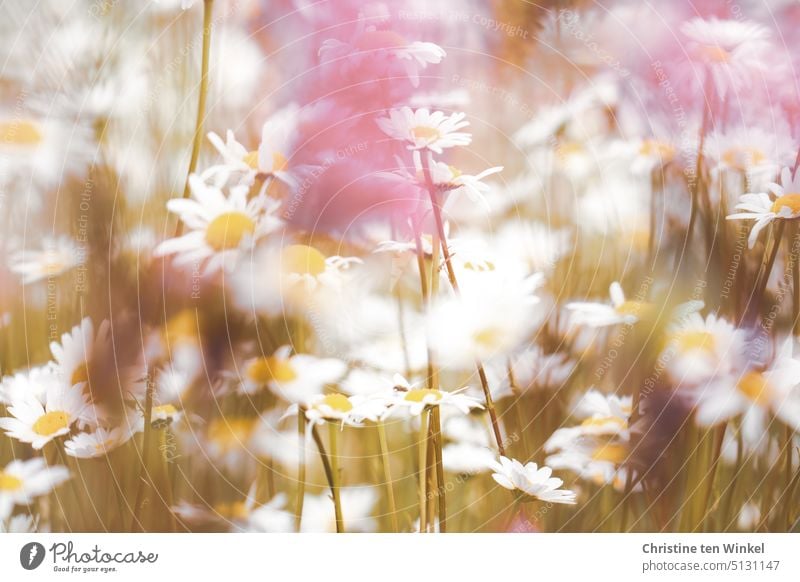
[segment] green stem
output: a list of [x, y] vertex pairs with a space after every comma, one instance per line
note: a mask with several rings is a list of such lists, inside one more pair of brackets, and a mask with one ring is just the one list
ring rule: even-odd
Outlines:
[[298, 465], [298, 486], [295, 519], [295, 528], [297, 532], [301, 532], [301, 525], [304, 502], [305, 490], [306, 467], [305, 450], [305, 416], [303, 411], [299, 410], [297, 415], [298, 421], [298, 434], [300, 446]]
[[399, 530], [397, 519], [397, 512], [395, 499], [394, 495], [393, 484], [389, 459], [388, 448], [384, 422], [380, 420], [376, 423], [378, 433], [381, 457], [384, 474], [384, 478], [386, 486], [393, 533], [397, 533]]
[[[442, 211], [438, 198], [438, 192], [431, 175], [427, 151], [421, 155], [424, 178], [429, 195], [442, 254], [450, 283], [456, 295], [461, 295], [456, 275], [453, 267], [443, 222]], [[496, 412], [483, 365], [480, 360], [476, 360], [476, 366], [479, 376], [491, 422], [493, 431], [500, 455], [505, 456], [505, 451]]]
[[[188, 198], [190, 193], [189, 178], [196, 170], [200, 150], [202, 142], [204, 121], [206, 114], [206, 105], [208, 89], [209, 66], [212, 26], [213, 0], [204, 0], [201, 72], [198, 101], [198, 107], [189, 166], [183, 193], [183, 198]], [[176, 227], [176, 238], [182, 234], [183, 223], [179, 221]]]
[[344, 533], [344, 526], [340, 495], [338, 455], [338, 432], [340, 429], [337, 423], [328, 422], [329, 432], [330, 453], [331, 467], [331, 487], [335, 512], [336, 529], [337, 533]]

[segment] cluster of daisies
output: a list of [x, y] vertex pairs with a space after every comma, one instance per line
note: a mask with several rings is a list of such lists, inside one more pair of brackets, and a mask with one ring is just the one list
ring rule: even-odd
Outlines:
[[[447, 27], [417, 30], [401, 17], [406, 2], [364, 3], [349, 0], [317, 8], [298, 6], [296, 28], [259, 25], [277, 14], [257, 3], [159, 1], [132, 18], [131, 36], [173, 18], [174, 35], [198, 33], [204, 56], [187, 64], [171, 59], [165, 73], [185, 64], [198, 82], [183, 93], [135, 51], [108, 47], [115, 67], [141, 72], [143, 88], [101, 70], [74, 80], [91, 114], [59, 106], [60, 122], [32, 108], [28, 119], [0, 114], [0, 154], [11, 163], [0, 185], [30, 192], [25, 208], [57, 225], [48, 196], [72, 201], [64, 228], [33, 240], [12, 223], [0, 249], [20, 297], [1, 298], [2, 374], [0, 398], [0, 529], [15, 531], [58, 529], [290, 532], [505, 530], [522, 519], [528, 531], [614, 528], [786, 530], [797, 525], [800, 490], [800, 357], [795, 355], [800, 327], [800, 204], [798, 95], [782, 82], [796, 60], [754, 7], [751, 21], [732, 15], [613, 3], [607, 8], [537, 11], [535, 60], [526, 61], [546, 90], [517, 72], [495, 81], [510, 91], [448, 87], [450, 55]], [[266, 77], [256, 29], [289, 46], [298, 37], [311, 46], [286, 67], [309, 66], [289, 82], [289, 100]], [[41, 24], [74, 22], [74, 29], [55, 36], [63, 45], [125, 19], [87, 21], [53, 5]], [[99, 47], [83, 46], [71, 59], [92, 72]], [[112, 98], [125, 90], [142, 108], [120, 109]], [[537, 105], [517, 112], [513, 89]], [[603, 52], [586, 45], [583, 29], [595, 31]], [[141, 114], [155, 135], [136, 141]], [[133, 158], [152, 164], [152, 179], [143, 178]], [[475, 61], [476, 70], [490, 78], [497, 64]], [[504, 50], [487, 40], [479, 48], [487, 54]], [[524, 8], [503, 18], [533, 18]], [[78, 127], [67, 141], [59, 124]], [[787, 5], [786, 23], [800, 19]], [[122, 193], [121, 211], [108, 201]], [[40, 58], [60, 66], [44, 48]], [[178, 142], [181, 154], [162, 155]]]

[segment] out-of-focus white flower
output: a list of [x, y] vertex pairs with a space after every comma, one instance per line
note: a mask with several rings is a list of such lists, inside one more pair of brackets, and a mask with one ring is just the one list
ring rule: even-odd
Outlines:
[[6, 519], [11, 513], [16, 504], [24, 505], [32, 503], [36, 497], [47, 494], [70, 477], [69, 472], [65, 466], [48, 466], [44, 458], [35, 458], [26, 461], [18, 460], [12, 461], [0, 471], [0, 520]]
[[277, 395], [292, 403], [304, 404], [310, 399], [321, 394], [326, 385], [333, 384], [343, 376], [347, 369], [347, 364], [339, 359], [331, 358], [319, 358], [306, 354], [291, 354], [291, 346], [282, 346], [271, 356], [262, 356], [246, 361], [241, 386], [243, 392], [253, 394], [259, 387], [267, 386]]
[[681, 25], [681, 32], [689, 39], [688, 50], [691, 59], [704, 67], [719, 97], [724, 98], [730, 92], [735, 92], [746, 88], [754, 79], [754, 75], [767, 69], [770, 50], [770, 31], [765, 27], [752, 21], [695, 18]]
[[84, 252], [74, 242], [70, 237], [63, 236], [59, 237], [47, 237], [42, 242], [42, 249], [34, 251], [24, 250], [17, 253], [11, 257], [10, 269], [21, 276], [23, 284], [29, 284], [62, 274], [81, 264], [85, 261]]
[[760, 522], [761, 516], [761, 511], [757, 504], [750, 502], [746, 502], [741, 508], [737, 520], [737, 525], [740, 530], [747, 531], [754, 531]]
[[280, 203], [261, 194], [248, 201], [248, 186], [242, 185], [230, 187], [227, 197], [219, 187], [204, 183], [196, 174], [189, 178], [192, 195], [192, 199], [176, 198], [167, 203], [167, 209], [177, 215], [190, 231], [181, 236], [164, 241], [154, 251], [155, 256], [177, 255], [173, 262], [179, 266], [187, 266], [205, 264], [204, 271], [208, 275], [222, 268], [230, 268], [234, 266], [241, 250], [252, 246], [255, 241], [280, 227], [283, 222], [275, 215]]
[[389, 116], [377, 120], [378, 125], [382, 131], [391, 137], [409, 143], [408, 148], [412, 150], [422, 150], [427, 149], [438, 154], [442, 154], [444, 148], [469, 145], [471, 141], [471, 135], [458, 130], [470, 125], [465, 119], [465, 113], [455, 113], [448, 116], [444, 112], [438, 111], [431, 112], [424, 108], [413, 110], [407, 106], [400, 109], [394, 109], [389, 112]]
[[740, 202], [734, 209], [743, 211], [726, 216], [728, 220], [755, 220], [748, 239], [749, 248], [753, 248], [760, 232], [768, 225], [779, 219], [795, 219], [800, 217], [800, 175], [793, 176], [790, 168], [786, 167], [781, 171], [781, 184], [769, 183], [768, 188], [775, 200], [768, 193], [748, 193], [741, 196]]
[[493, 462], [491, 468], [494, 472], [492, 478], [501, 486], [512, 491], [519, 491], [523, 496], [551, 503], [576, 504], [576, 494], [572, 491], [559, 488], [564, 484], [562, 479], [552, 477], [552, 469], [546, 466], [539, 468], [536, 463], [530, 462], [523, 466], [518, 460], [501, 456], [498, 462]]
[[287, 495], [280, 493], [267, 503], [250, 511], [244, 527], [244, 531], [263, 533], [285, 533], [294, 531], [294, 526], [295, 516], [284, 509], [287, 502]]
[[620, 284], [615, 281], [609, 286], [610, 304], [590, 302], [571, 302], [566, 306], [571, 312], [572, 318], [575, 323], [595, 327], [602, 327], [623, 324], [631, 324], [635, 323], [650, 310], [655, 307], [651, 304], [636, 300], [627, 300]]
[[[377, 492], [371, 486], [352, 486], [341, 488], [340, 493], [344, 526], [346, 532], [373, 532], [377, 526], [371, 514], [378, 498]], [[306, 495], [303, 508], [301, 528], [301, 533], [331, 533], [336, 531], [336, 524], [334, 510], [334, 505], [328, 492], [317, 495]]]
[[442, 461], [445, 470], [454, 473], [473, 475], [489, 471], [494, 463], [496, 457], [496, 453], [488, 447], [476, 445], [469, 443], [450, 443], [443, 447], [442, 452]]
[[50, 362], [42, 366], [37, 366], [4, 378], [0, 384], [0, 403], [7, 405], [27, 395], [31, 395], [44, 402], [49, 387], [63, 386], [59, 368], [55, 363]]
[[446, 53], [440, 46], [430, 42], [415, 41], [410, 42], [394, 31], [373, 29], [362, 32], [351, 45], [334, 39], [329, 39], [323, 42], [319, 52], [322, 61], [342, 60], [349, 65], [358, 66], [360, 59], [369, 58], [375, 59], [384, 57], [395, 58], [401, 62], [409, 79], [414, 87], [419, 86], [419, 72], [425, 69], [430, 64], [439, 64]]
[[88, 433], [80, 433], [75, 435], [64, 443], [65, 451], [68, 455], [78, 458], [95, 458], [104, 456], [129, 441], [132, 437], [134, 433], [131, 426], [121, 426], [123, 425], [108, 429], [99, 426], [94, 432]]
[[[48, 531], [49, 527], [40, 527], [39, 522], [39, 516], [20, 514], [8, 518], [5, 522], [0, 518], [0, 533], [44, 533]], [[0, 514], [3, 512], [0, 509]]]
[[682, 320], [671, 325], [668, 331], [668, 344], [661, 358], [665, 362], [671, 376], [678, 382], [695, 382], [716, 375], [724, 375], [732, 372], [738, 359], [743, 354], [745, 334], [723, 318], [710, 313], [705, 319], [698, 313], [692, 313]]

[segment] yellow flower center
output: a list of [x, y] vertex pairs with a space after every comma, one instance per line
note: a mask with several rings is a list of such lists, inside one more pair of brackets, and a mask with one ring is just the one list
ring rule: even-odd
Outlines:
[[614, 309], [621, 315], [643, 316], [652, 306], [646, 302], [636, 301], [625, 301]]
[[209, 439], [227, 449], [245, 444], [249, 439], [255, 427], [256, 418], [221, 418], [211, 421], [209, 428]]
[[252, 170], [258, 170], [258, 150], [254, 150], [247, 153], [244, 157], [242, 161], [249, 166]]
[[246, 506], [243, 501], [235, 501], [237, 502], [227, 503], [224, 502], [215, 504], [213, 508], [215, 512], [225, 518], [234, 519], [246, 519], [249, 514]]
[[503, 338], [503, 331], [497, 328], [490, 327], [474, 332], [472, 336], [473, 341], [479, 346], [487, 348], [491, 348], [500, 344]]
[[272, 171], [277, 172], [285, 170], [288, 165], [288, 160], [282, 153], [278, 152], [273, 152], [272, 156], [273, 160], [273, 166]]
[[355, 46], [358, 50], [363, 51], [397, 48], [403, 47], [409, 44], [407, 40], [396, 32], [387, 30], [367, 31], [360, 35], [356, 41]]
[[274, 357], [261, 357], [257, 358], [250, 363], [246, 371], [247, 377], [254, 382], [260, 384], [265, 384], [271, 381], [284, 382], [290, 382], [297, 378], [297, 374], [288, 359], [279, 359]]
[[701, 48], [700, 53], [703, 59], [713, 63], [727, 63], [730, 59], [730, 55], [729, 51], [718, 45], [706, 45]]
[[457, 167], [451, 165], [449, 166], [448, 166], [451, 173], [451, 181], [456, 179], [462, 175], [462, 171], [457, 168]]
[[779, 197], [774, 202], [771, 211], [777, 213], [784, 207], [788, 207], [793, 215], [800, 213], [800, 193], [790, 193]]
[[88, 369], [88, 365], [85, 361], [75, 368], [70, 378], [70, 384], [73, 386], [80, 383], [87, 382], [89, 378]]
[[166, 405], [161, 405], [153, 407], [152, 412], [153, 416], [158, 415], [171, 416], [177, 413], [177, 410], [175, 406], [171, 404], [164, 404]]
[[324, 255], [316, 249], [310, 246], [304, 245], [291, 245], [282, 250], [282, 269], [288, 273], [302, 275], [310, 275], [315, 277], [323, 273], [326, 268], [326, 259]]
[[442, 394], [439, 390], [423, 388], [418, 389], [413, 389], [408, 391], [405, 395], [404, 400], [412, 402], [417, 402], [430, 401], [429, 396], [432, 396], [433, 401], [437, 402], [442, 399]]
[[621, 430], [627, 429], [627, 422], [624, 420], [617, 417], [608, 416], [610, 417], [593, 417], [585, 419], [582, 423], [582, 426], [587, 428], [594, 427], [601, 427], [610, 424], [616, 425]]
[[487, 272], [494, 271], [496, 267], [493, 262], [489, 261], [481, 261], [477, 263], [473, 263], [472, 261], [468, 261], [464, 263], [464, 269], [472, 270], [478, 272]]
[[752, 147], [739, 147], [726, 150], [722, 155], [721, 159], [726, 165], [744, 172], [748, 167], [761, 164], [766, 161], [766, 157], [762, 151]]
[[316, 406], [318, 409], [322, 406], [326, 406], [338, 412], [347, 413], [353, 409], [353, 405], [345, 395], [337, 393], [338, 394], [331, 394], [324, 397]]
[[244, 212], [233, 211], [221, 214], [211, 221], [207, 228], [205, 237], [208, 245], [216, 251], [231, 249], [238, 247], [245, 236], [251, 234], [255, 231], [255, 222]]
[[192, 342], [196, 341], [198, 334], [198, 324], [197, 317], [194, 311], [189, 309], [184, 309], [168, 320], [166, 327], [166, 331], [169, 337], [169, 341], [179, 341]]
[[648, 157], [655, 157], [660, 158], [662, 162], [666, 163], [674, 158], [675, 148], [670, 144], [650, 139], [646, 139], [642, 144], [640, 148], [640, 155]]
[[33, 146], [38, 144], [42, 141], [43, 137], [39, 127], [35, 122], [29, 120], [27, 121], [22, 121], [0, 122], [0, 143], [11, 144], [23, 146]]
[[600, 445], [593, 452], [592, 458], [597, 461], [606, 461], [615, 464], [619, 464], [627, 458], [628, 452], [626, 447], [623, 444], [609, 443]]
[[441, 133], [437, 128], [424, 126], [419, 126], [412, 128], [412, 134], [416, 139], [423, 140], [431, 142], [436, 140], [441, 137]]
[[584, 148], [582, 144], [578, 142], [566, 142], [559, 145], [556, 151], [558, 158], [563, 162], [569, 158], [575, 156], [584, 152]]
[[680, 351], [685, 352], [694, 350], [713, 351], [715, 344], [715, 338], [710, 332], [704, 331], [685, 331], [675, 334], [675, 340]]
[[22, 488], [23, 484], [22, 480], [12, 475], [0, 471], [0, 491], [14, 491], [18, 490]]
[[59, 411], [53, 411], [45, 414], [36, 420], [32, 427], [33, 431], [37, 434], [43, 436], [49, 436], [68, 427], [70, 423], [70, 418], [67, 413]]
[[758, 404], [762, 404], [768, 401], [771, 389], [767, 380], [762, 373], [756, 372], [749, 372], [741, 378], [737, 384], [738, 390], [754, 403]]

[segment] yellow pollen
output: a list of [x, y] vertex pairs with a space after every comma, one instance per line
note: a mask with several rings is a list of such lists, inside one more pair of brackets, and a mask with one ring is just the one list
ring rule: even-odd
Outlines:
[[0, 122], [0, 144], [13, 144], [23, 146], [34, 146], [42, 141], [43, 136], [39, 128], [35, 122], [31, 121], [13, 121], [11, 122]]
[[693, 350], [713, 351], [715, 344], [715, 340], [714, 335], [706, 331], [684, 331], [676, 334], [675, 339], [680, 350], [686, 352]]
[[411, 129], [412, 133], [415, 138], [421, 140], [425, 140], [431, 142], [436, 140], [440, 138], [441, 134], [437, 128], [430, 127], [424, 126], [418, 126]]
[[353, 409], [352, 403], [349, 400], [345, 395], [336, 393], [338, 394], [332, 394], [325, 396], [323, 400], [315, 406], [318, 408], [324, 405], [338, 412], [346, 413]]
[[790, 193], [779, 197], [774, 202], [771, 210], [775, 213], [779, 212], [784, 207], [788, 207], [793, 215], [800, 213], [800, 194], [796, 193]]
[[621, 315], [643, 316], [652, 306], [647, 303], [639, 301], [625, 301], [614, 309]]
[[726, 165], [741, 171], [745, 171], [749, 167], [763, 164], [767, 159], [763, 152], [754, 147], [742, 147], [740, 148], [732, 148], [727, 150], [722, 154], [721, 159]]
[[395, 32], [386, 30], [387, 31], [369, 31], [364, 33], [359, 36], [355, 43], [355, 47], [361, 51], [365, 51], [396, 48], [404, 47], [409, 44], [407, 40]]
[[764, 375], [758, 372], [748, 372], [737, 382], [737, 387], [739, 391], [756, 404], [762, 404], [769, 400], [770, 388], [768, 382]]
[[273, 152], [272, 156], [273, 160], [273, 164], [272, 171], [277, 172], [285, 170], [288, 165], [288, 160], [282, 153], [278, 152]]
[[326, 258], [323, 254], [313, 247], [305, 245], [290, 245], [282, 251], [281, 265], [284, 272], [293, 274], [317, 276], [323, 273], [326, 268]]
[[252, 234], [255, 230], [255, 224], [253, 220], [243, 212], [234, 211], [221, 214], [211, 221], [206, 230], [205, 238], [208, 245], [216, 251], [231, 249], [238, 247], [245, 235]]
[[584, 152], [584, 148], [582, 144], [578, 142], [566, 142], [559, 145], [556, 151], [557, 155], [562, 162], [568, 158], [575, 155], [580, 154]]
[[152, 412], [153, 415], [160, 414], [167, 416], [173, 415], [177, 413], [177, 410], [174, 405], [170, 404], [164, 404], [166, 405], [161, 405], [153, 407]]
[[412, 402], [423, 402], [429, 396], [433, 396], [433, 401], [437, 402], [442, 399], [442, 393], [438, 390], [425, 388], [427, 389], [413, 389], [408, 391], [405, 395], [404, 400]]
[[65, 429], [69, 426], [70, 420], [68, 413], [57, 411], [53, 411], [45, 414], [36, 420], [32, 427], [33, 431], [37, 434], [43, 436], [49, 436], [61, 430]]
[[198, 334], [198, 323], [195, 312], [188, 309], [184, 309], [169, 319], [166, 326], [169, 341], [196, 341]]
[[88, 370], [88, 366], [86, 362], [82, 362], [79, 366], [76, 367], [71, 376], [70, 380], [70, 384], [73, 386], [80, 383], [87, 382], [89, 378]]
[[222, 418], [213, 420], [210, 424], [209, 429], [209, 439], [226, 448], [231, 448], [244, 445], [249, 439], [255, 427], [255, 418]]
[[454, 166], [450, 165], [449, 169], [451, 173], [451, 180], [455, 180], [456, 179], [462, 175], [462, 173], [459, 169]]
[[499, 328], [488, 328], [476, 331], [472, 336], [473, 340], [477, 345], [489, 348], [496, 346], [501, 343], [503, 337], [503, 333]]
[[713, 63], [727, 63], [730, 59], [730, 52], [718, 45], [708, 45], [703, 47], [700, 51], [702, 58]]
[[615, 464], [620, 464], [628, 455], [627, 449], [624, 445], [611, 443], [599, 445], [592, 454], [592, 458], [597, 461], [607, 461]]
[[0, 491], [14, 491], [18, 490], [22, 488], [23, 484], [22, 480], [12, 475], [0, 471]]
[[585, 419], [582, 423], [582, 427], [601, 427], [608, 424], [616, 424], [619, 429], [623, 429], [627, 428], [627, 422], [617, 417], [610, 417], [593, 417]]
[[246, 506], [243, 501], [235, 501], [237, 502], [227, 503], [223, 502], [214, 505], [214, 511], [218, 514], [226, 518], [235, 519], [245, 519], [249, 514]]
[[258, 170], [258, 151], [254, 150], [247, 153], [244, 157], [242, 161], [249, 166], [252, 170]]
[[665, 163], [670, 161], [674, 158], [675, 148], [671, 144], [649, 139], [643, 142], [640, 148], [640, 155], [651, 157], [658, 157]]
[[298, 377], [288, 359], [280, 359], [273, 357], [259, 357], [252, 361], [247, 368], [246, 373], [247, 377], [254, 382], [260, 384], [265, 384], [271, 381], [284, 382], [290, 382]]
[[494, 271], [496, 267], [493, 262], [489, 261], [483, 261], [477, 264], [476, 264], [471, 261], [464, 262], [464, 268], [470, 270], [481, 272]]

